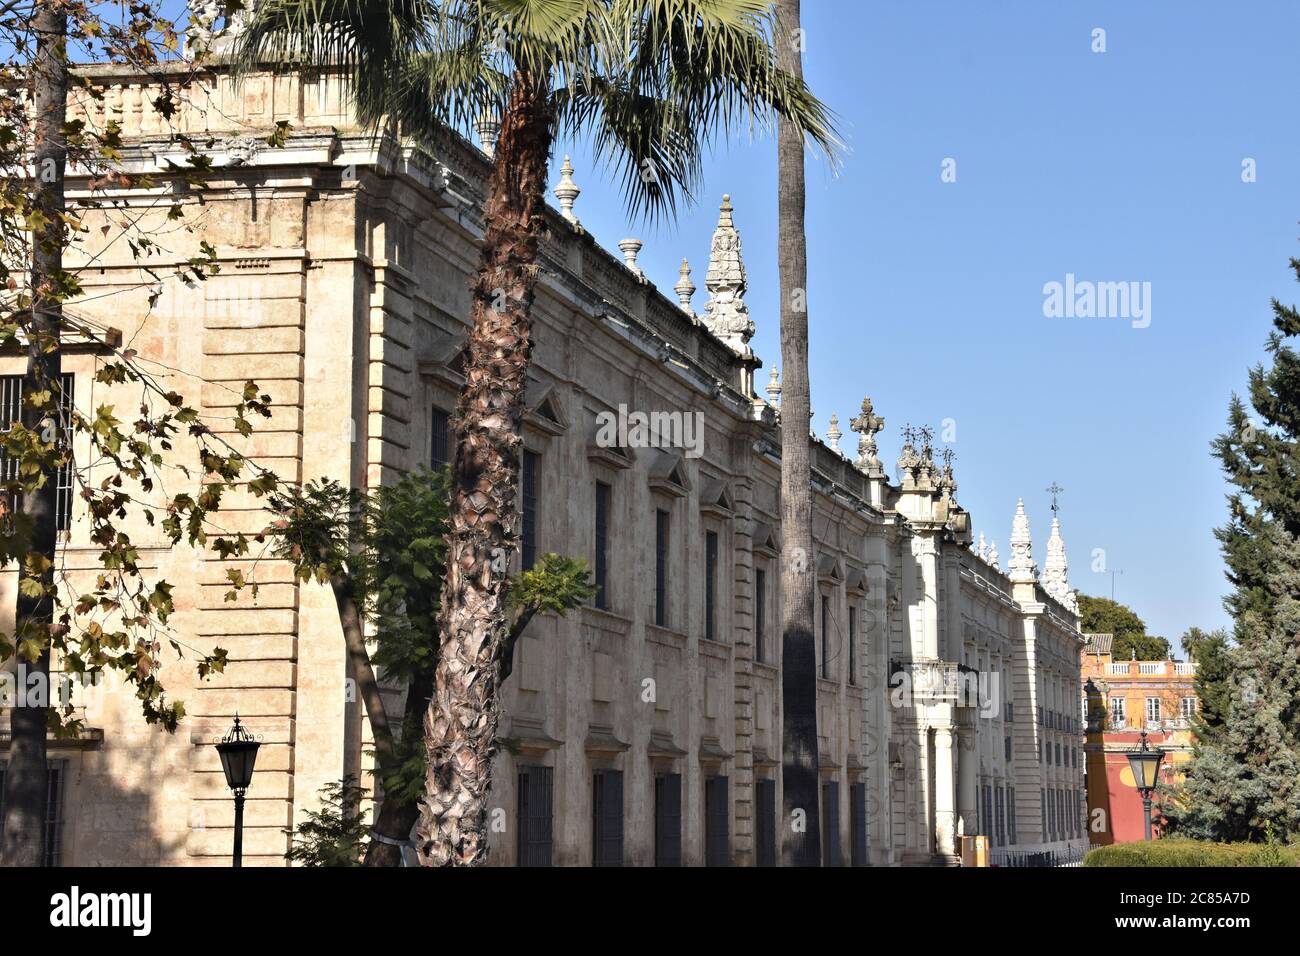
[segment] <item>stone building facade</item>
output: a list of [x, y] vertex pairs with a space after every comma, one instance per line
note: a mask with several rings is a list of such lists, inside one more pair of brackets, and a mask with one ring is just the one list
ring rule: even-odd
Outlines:
[[[739, 228], [744, 213], [723, 200], [706, 273], [707, 303], [696, 313], [688, 264], [668, 297], [637, 267], [635, 239], [611, 256], [580, 225], [571, 163], [563, 164], [543, 257], [525, 435], [525, 549], [588, 558], [604, 586], [593, 606], [531, 623], [506, 690], [494, 792], [493, 863], [764, 864], [780, 854], [780, 560], [808, 560], [817, 567], [818, 723], [826, 861], [886, 865], [954, 862], [962, 835], [987, 834], [998, 856], [1073, 851], [1086, 845], [1079, 713], [1081, 632], [1056, 523], [1040, 577], [1023, 505], [1015, 512], [1005, 572], [958, 503], [951, 461], [937, 461], [928, 433], [908, 433], [893, 481], [878, 456], [875, 437], [885, 424], [869, 401], [852, 421], [859, 454], [840, 452], [838, 423], [814, 448], [816, 555], [786, 555], [780, 541], [778, 376], [758, 395]], [[447, 456], [446, 420], [456, 397], [488, 161], [482, 149], [449, 132], [422, 149], [357, 128], [333, 79], [308, 73], [250, 76], [237, 86], [217, 67], [191, 93], [181, 121], [212, 156], [217, 173], [200, 196], [166, 178], [167, 144], [143, 77], [101, 70], [105, 98], [88, 109], [93, 122], [115, 117], [127, 133], [126, 166], [159, 173], [158, 185], [122, 197], [148, 221], [158, 194], [181, 194], [194, 235], [156, 225], [176, 263], [196, 253], [200, 237], [215, 247], [222, 271], [193, 292], [168, 277], [155, 289], [123, 249], [105, 248], [83, 277], [88, 293], [79, 308], [196, 400], [214, 428], [247, 378], [272, 395], [275, 413], [247, 439], [225, 436], [287, 482], [329, 477], [365, 489]], [[264, 741], [246, 812], [245, 861], [280, 866], [291, 826], [316, 806], [322, 786], [365, 771], [366, 717], [351, 695], [341, 630], [329, 594], [267, 558], [245, 564], [261, 591], [225, 601], [227, 560], [165, 545], [144, 525], [134, 529], [151, 570], [175, 584], [177, 634], [184, 646], [228, 648], [227, 672], [200, 683], [185, 662], [168, 663], [164, 677], [189, 714], [174, 736], [145, 726], [131, 697], [109, 685], [84, 692], [88, 730], [79, 740], [50, 743], [58, 774], [59, 863], [228, 865], [233, 811], [212, 743], [237, 713]], [[138, 396], [91, 381], [104, 351], [90, 341], [65, 356], [79, 407], [138, 401]], [[73, 501], [64, 553], [69, 566], [90, 573], [96, 560]], [[223, 508], [223, 525], [255, 533], [268, 519], [250, 496]], [[608, 422], [654, 412], [652, 436], [608, 441]], [[292, 124], [283, 147], [265, 143], [277, 120]], [[20, 371], [18, 358], [1, 357], [5, 375]]]

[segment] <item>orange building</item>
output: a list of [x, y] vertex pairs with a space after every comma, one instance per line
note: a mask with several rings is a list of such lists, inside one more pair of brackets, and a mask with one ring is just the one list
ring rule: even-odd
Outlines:
[[[1113, 634], [1088, 634], [1081, 664], [1085, 696], [1085, 773], [1090, 841], [1093, 846], [1144, 839], [1144, 822], [1141, 797], [1136, 788], [1126, 753], [1139, 747], [1141, 731], [1146, 730], [1149, 745], [1167, 752], [1161, 767], [1161, 783], [1181, 780], [1181, 767], [1191, 756], [1193, 740], [1192, 719], [1199, 705], [1195, 689], [1196, 666], [1195, 662], [1114, 660], [1112, 654]], [[1158, 803], [1153, 812], [1155, 836], [1159, 833]]]

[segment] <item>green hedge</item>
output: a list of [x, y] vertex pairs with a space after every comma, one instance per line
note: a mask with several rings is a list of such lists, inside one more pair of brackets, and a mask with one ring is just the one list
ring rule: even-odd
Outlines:
[[1213, 843], [1173, 838], [1098, 847], [1090, 851], [1084, 858], [1083, 865], [1091, 867], [1255, 867], [1300, 866], [1300, 847], [1290, 847], [1275, 843]]

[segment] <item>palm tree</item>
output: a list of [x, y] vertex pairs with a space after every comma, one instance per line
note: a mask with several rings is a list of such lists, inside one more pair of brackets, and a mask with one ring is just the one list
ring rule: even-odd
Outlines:
[[[780, 331], [782, 363], [781, 496], [783, 562], [781, 573], [782, 613], [782, 758], [783, 862], [787, 865], [818, 866], [821, 856], [817, 724], [817, 679], [814, 628], [815, 567], [812, 528], [812, 494], [809, 439], [810, 397], [808, 363], [807, 268], [805, 221], [805, 142], [800, 126], [780, 118], [778, 134], [778, 263], [780, 294]], [[802, 35], [800, 31], [800, 0], [776, 0], [777, 48], [781, 68], [802, 82]], [[800, 810], [805, 817], [802, 831], [791, 824]]]
[[509, 628], [507, 558], [516, 549], [519, 521], [516, 502], [524, 388], [532, 350], [532, 316], [550, 156], [557, 135], [586, 135], [620, 181], [631, 209], [649, 218], [672, 215], [700, 178], [702, 150], [717, 135], [785, 118], [828, 152], [835, 145], [831, 117], [802, 82], [778, 65], [770, 43], [771, 25], [767, 0], [274, 0], [260, 5], [241, 44], [240, 70], [279, 60], [333, 66], [346, 74], [359, 120], [377, 126], [395, 120], [404, 134], [420, 137], [448, 125], [466, 132], [484, 112], [501, 118], [484, 212], [484, 238], [474, 279], [464, 385], [453, 419], [456, 440], [446, 574], [442, 585], [440, 657], [425, 726], [429, 771], [418, 834], [420, 858], [427, 865], [473, 865], [485, 859], [487, 802], [496, 743], [499, 684]]

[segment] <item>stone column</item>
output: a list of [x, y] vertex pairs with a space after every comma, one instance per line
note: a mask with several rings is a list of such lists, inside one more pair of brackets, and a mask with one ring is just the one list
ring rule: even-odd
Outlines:
[[937, 852], [942, 855], [955, 856], [955, 829], [956, 819], [955, 806], [953, 734], [951, 727], [937, 727], [935, 731], [935, 794], [934, 821]]
[[978, 751], [975, 727], [963, 725], [958, 727], [959, 752], [958, 757], [958, 795], [957, 806], [965, 835], [974, 835], [978, 833], [977, 800]]

